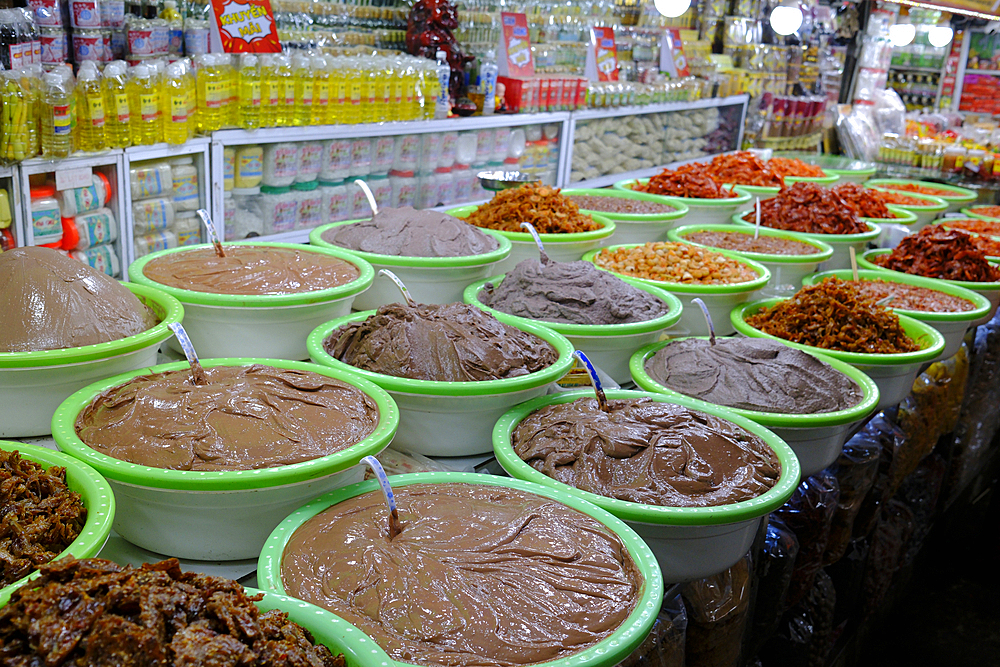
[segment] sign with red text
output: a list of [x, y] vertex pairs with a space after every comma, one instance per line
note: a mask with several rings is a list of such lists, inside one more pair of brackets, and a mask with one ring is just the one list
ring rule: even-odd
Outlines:
[[588, 50], [585, 75], [592, 80], [603, 81], [618, 81], [618, 63], [614, 32], [612, 27], [593, 27], [591, 31], [591, 46]]
[[212, 0], [215, 21], [212, 27], [213, 51], [221, 50], [227, 53], [279, 53], [281, 49], [277, 27], [271, 5], [269, 0]]
[[529, 77], [534, 75], [534, 67], [527, 22], [525, 14], [502, 12], [501, 16], [502, 28], [498, 56], [499, 75], [518, 78], [523, 77]]

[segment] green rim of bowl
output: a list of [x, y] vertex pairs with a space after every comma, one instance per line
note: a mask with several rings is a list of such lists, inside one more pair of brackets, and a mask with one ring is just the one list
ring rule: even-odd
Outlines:
[[604, 216], [617, 222], [666, 222], [682, 218], [689, 212], [689, 208], [682, 199], [650, 194], [629, 190], [603, 189], [565, 189], [560, 192], [565, 196], [594, 196], [644, 201], [672, 206], [675, 210], [671, 212], [649, 213], [645, 214], [599, 211], [581, 208], [580, 210], [583, 214]]
[[519, 328], [524, 324], [540, 324], [564, 336], [610, 337], [642, 334], [656, 332], [674, 325], [679, 321], [682, 315], [683, 306], [679, 299], [661, 288], [653, 286], [632, 278], [621, 278], [627, 283], [634, 287], [650, 294], [667, 305], [667, 312], [659, 317], [646, 321], [606, 325], [587, 325], [571, 323], [562, 323], [528, 319], [499, 311], [483, 304], [478, 297], [481, 290], [488, 281], [498, 285], [503, 281], [505, 275], [498, 275], [469, 285], [464, 291], [463, 297], [465, 302], [497, 317], [505, 316], [518, 322]]
[[352, 313], [325, 323], [313, 330], [307, 338], [307, 348], [314, 363], [360, 376], [388, 391], [416, 395], [447, 396], [480, 396], [505, 394], [540, 387], [556, 381], [569, 372], [575, 362], [573, 345], [562, 335], [538, 323], [526, 323], [519, 318], [503, 314], [496, 316], [499, 321], [541, 338], [554, 347], [558, 354], [557, 360], [547, 367], [529, 374], [505, 379], [477, 381], [459, 381], [455, 382], [404, 378], [377, 373], [354, 367], [333, 357], [324, 349], [324, 342], [333, 330], [350, 323], [364, 320], [376, 314], [375, 310]]
[[[619, 537], [643, 576], [642, 592], [634, 610], [612, 635], [592, 647], [566, 658], [539, 663], [551, 667], [589, 667], [597, 665], [614, 665], [623, 660], [645, 640], [660, 608], [663, 594], [662, 574], [655, 557], [644, 541], [623, 521], [603, 509], [581, 499], [576, 494], [547, 485], [536, 484], [513, 478], [475, 473], [453, 472], [397, 474], [391, 477], [392, 487], [399, 488], [413, 484], [460, 483], [511, 488], [557, 501], [602, 523]], [[280, 572], [283, 553], [289, 540], [305, 522], [335, 504], [366, 493], [379, 491], [378, 481], [373, 479], [334, 490], [296, 510], [274, 529], [264, 544], [258, 563], [259, 585], [266, 590], [285, 593]], [[410, 663], [394, 663], [410, 667]]]
[[944, 200], [949, 203], [960, 203], [964, 202], [975, 201], [978, 197], [977, 193], [971, 190], [957, 186], [934, 182], [910, 179], [870, 179], [863, 184], [867, 187], [876, 187], [888, 185], [893, 185], [910, 184], [924, 187], [950, 191], [955, 195], [933, 195]]
[[774, 186], [754, 186], [739, 184], [727, 183], [724, 187], [739, 188], [748, 193], [753, 197], [770, 198], [776, 196], [782, 188]]
[[[114, 519], [116, 504], [113, 492], [107, 481], [92, 467], [64, 453], [36, 445], [0, 440], [0, 450], [7, 451], [18, 450], [24, 459], [32, 461], [46, 467], [58, 466], [66, 469], [67, 486], [80, 495], [87, 509], [86, 521], [79, 535], [68, 547], [58, 554], [54, 560], [70, 554], [78, 558], [89, 558], [97, 555], [103, 547], [110, 533]], [[11, 594], [31, 579], [40, 574], [36, 571], [0, 589], [0, 607], [6, 604]]]
[[613, 185], [613, 189], [628, 192], [632, 192], [662, 199], [681, 202], [689, 207], [704, 208], [722, 207], [729, 206], [735, 207], [747, 204], [751, 198], [751, 194], [741, 186], [734, 187], [726, 185], [739, 196], [733, 198], [719, 199], [680, 197], [653, 194], [635, 191], [632, 186], [637, 183], [645, 184], [649, 182], [650, 178], [630, 179], [619, 181]]
[[[976, 216], [972, 215], [965, 218], [938, 218], [931, 222], [929, 226], [939, 226], [949, 230], [955, 230], [964, 232], [974, 237], [983, 237], [996, 240], [1000, 240], [1000, 234], [991, 234], [980, 232], [973, 232], [960, 227], [951, 227], [948, 222], [991, 222], [1000, 224], [1000, 218], [989, 218], [982, 216]], [[994, 256], [986, 256], [991, 260]]]
[[905, 192], [884, 187], [872, 187], [866, 189], [872, 189], [884, 192], [890, 192], [900, 194], [917, 199], [926, 200], [929, 204], [921, 205], [893, 204], [887, 204], [887, 207], [892, 206], [900, 209], [919, 212], [933, 212], [938, 213], [944, 211], [948, 206], [949, 203], [939, 197], [915, 193]]
[[585, 254], [581, 260], [593, 263], [599, 269], [624, 279], [629, 278], [644, 284], [658, 287], [669, 292], [696, 295], [713, 295], [732, 294], [753, 291], [763, 288], [771, 278], [770, 270], [760, 263], [742, 256], [732, 251], [712, 248], [713, 252], [729, 257], [754, 270], [758, 275], [757, 279], [743, 282], [723, 285], [696, 285], [663, 281], [657, 281], [629, 276], [605, 269], [596, 263], [596, 255], [603, 250], [613, 252], [619, 249], [640, 247], [646, 244], [623, 244], [593, 250]]
[[876, 174], [877, 169], [876, 167], [872, 167], [861, 169], [846, 169], [828, 168], [828, 167], [823, 170], [829, 173], [838, 175], [842, 178], [847, 177], [859, 177], [869, 179]]
[[[777, 264], [799, 264], [820, 263], [831, 258], [834, 253], [832, 246], [820, 240], [812, 238], [804, 238], [793, 232], [762, 227], [759, 231], [760, 235], [803, 243], [819, 249], [818, 253], [802, 255], [782, 255], [735, 250], [731, 251], [743, 257], [762, 263], [766, 262]], [[683, 238], [687, 234], [706, 232], [741, 233], [749, 235], [753, 232], [741, 227], [737, 227], [731, 224], [698, 224], [679, 227], [669, 230], [666, 235], [670, 241], [687, 243], [712, 250], [726, 250], [717, 247], [699, 243]]]
[[173, 336], [173, 332], [168, 328], [169, 324], [182, 322], [184, 312], [183, 306], [180, 301], [164, 291], [155, 287], [131, 283], [123, 283], [140, 301], [152, 309], [160, 320], [158, 324], [143, 332], [117, 340], [85, 346], [28, 352], [0, 353], [0, 368], [12, 368], [10, 369], [68, 365], [116, 357], [158, 344]]
[[[870, 163], [842, 156], [825, 155], [804, 151], [790, 150], [788, 151], [773, 151], [773, 157], [796, 158], [813, 165], [820, 167], [829, 173], [846, 174], [850, 175], [867, 174], [874, 175], [876, 171], [876, 166]], [[852, 167], [859, 164], [870, 166], [853, 168]]]
[[[821, 240], [828, 244], [835, 243], [851, 243], [872, 241], [880, 235], [881, 230], [872, 219], [861, 218], [869, 228], [867, 232], [852, 234], [828, 234], [801, 232], [786, 230], [777, 230], [797, 235], [801, 241], [807, 239], [816, 240]], [[756, 224], [745, 221], [741, 218], [746, 212], [734, 214], [731, 219], [735, 224], [746, 228], [754, 228]], [[917, 216], [907, 211], [907, 216], [912, 215], [915, 221]], [[767, 227], [762, 223], [761, 228]]]
[[932, 326], [921, 321], [899, 314], [900, 324], [905, 333], [921, 346], [920, 350], [911, 352], [888, 354], [846, 352], [826, 349], [793, 342], [768, 334], [751, 326], [745, 321], [746, 317], [786, 299], [772, 298], [739, 305], [731, 311], [731, 322], [738, 332], [748, 337], [772, 339], [807, 352], [816, 352], [856, 366], [892, 366], [918, 364], [931, 361], [940, 355], [944, 348], [945, 342], [943, 336]]
[[[906, 275], [917, 275], [885, 268], [874, 263], [871, 258], [891, 253], [892, 249], [876, 249], [867, 251], [857, 258], [860, 268], [881, 272]], [[924, 276], [918, 276], [930, 280], [939, 281], [945, 284], [961, 287], [974, 291], [1000, 291], [1000, 282], [982, 282], [960, 281], [938, 278], [931, 278]], [[988, 262], [1000, 269], [1000, 259], [987, 257]]]
[[547, 476], [521, 460], [511, 446], [511, 437], [518, 424], [531, 413], [547, 405], [567, 403], [583, 397], [593, 397], [593, 392], [588, 390], [542, 396], [513, 407], [499, 419], [494, 428], [492, 437], [495, 455], [505, 470], [515, 478], [524, 479], [557, 489], [564, 489], [624, 520], [650, 524], [691, 526], [730, 524], [763, 516], [783, 505], [799, 485], [801, 469], [793, 450], [780, 438], [763, 426], [724, 408], [683, 397], [674, 397], [654, 393], [623, 390], [610, 390], [605, 392], [608, 400], [648, 397], [655, 401], [675, 404], [712, 415], [731, 422], [761, 438], [778, 456], [782, 472], [776, 485], [758, 497], [730, 505], [707, 507], [671, 507], [636, 503], [598, 495], [572, 487]]
[[330, 288], [290, 294], [260, 295], [221, 294], [183, 289], [160, 284], [144, 276], [143, 269], [150, 261], [169, 254], [212, 248], [211, 243], [191, 246], [182, 246], [153, 253], [138, 259], [129, 266], [128, 273], [131, 281], [157, 288], [175, 297], [183, 303], [220, 307], [263, 307], [302, 306], [346, 298], [368, 289], [375, 278], [373, 266], [355, 254], [344, 250], [299, 244], [243, 240], [223, 243], [223, 247], [234, 246], [262, 246], [282, 248], [305, 252], [314, 252], [343, 260], [355, 265], [359, 271], [359, 276], [350, 282]]
[[378, 644], [353, 625], [333, 613], [312, 604], [273, 591], [244, 587], [248, 596], [263, 592], [264, 598], [255, 603], [260, 610], [265, 612], [277, 609], [288, 614], [290, 620], [307, 629], [314, 637], [315, 643], [327, 646], [334, 655], [343, 653], [348, 667], [393, 667], [395, 664]]
[[[540, 233], [539, 235], [543, 243], [563, 243], [593, 241], [597, 241], [611, 236], [615, 230], [615, 225], [614, 221], [602, 214], [589, 214], [593, 221], [601, 225], [600, 229], [584, 232], [562, 233]], [[513, 232], [493, 230], [512, 241], [534, 244], [533, 236], [527, 232]], [[467, 218], [473, 212], [478, 209], [478, 206], [472, 205], [450, 209], [445, 213], [461, 219]]]
[[352, 254], [372, 264], [379, 265], [427, 268], [452, 268], [478, 266], [500, 262], [510, 254], [511, 246], [510, 240], [494, 230], [477, 228], [480, 231], [497, 240], [499, 244], [497, 249], [483, 254], [448, 257], [424, 257], [385, 255], [341, 247], [324, 240], [321, 236], [328, 230], [336, 227], [368, 221], [364, 220], [350, 220], [331, 223], [315, 228], [310, 232], [309, 239], [312, 246], [338, 250]]
[[[863, 391], [862, 400], [854, 406], [838, 411], [808, 414], [794, 414], [757, 411], [726, 406], [718, 406], [767, 427], [798, 428], [818, 428], [836, 426], [860, 421], [876, 409], [879, 399], [879, 392], [876, 384], [865, 374], [851, 365], [824, 354], [809, 350], [804, 352], [829, 365], [855, 382]], [[646, 362], [658, 351], [672, 343], [687, 338], [678, 338], [648, 345], [635, 352], [630, 360], [630, 371], [632, 379], [640, 389], [673, 397], [684, 398], [705, 406], [716, 405], [696, 398], [687, 396], [665, 386], [650, 376], [645, 367]], [[705, 340], [709, 337], [694, 337]]]
[[784, 177], [785, 183], [789, 185], [799, 182], [815, 183], [820, 185], [827, 186], [837, 183], [840, 179], [840, 175], [822, 167], [821, 168], [826, 176], [820, 177], [806, 177], [788, 176]]
[[[961, 209], [960, 212], [968, 217], [984, 221], [995, 222], [1000, 222], [1000, 218], [993, 216], [989, 216], [975, 212], [975, 207], [967, 207]], [[948, 221], [946, 219], [941, 221], [942, 225]], [[983, 205], [982, 208], [987, 207], [987, 205]]]
[[[858, 277], [863, 280], [881, 280], [911, 285], [933, 290], [972, 302], [976, 306], [972, 311], [952, 312], [931, 312], [892, 308], [896, 313], [927, 322], [956, 322], [977, 320], [986, 315], [991, 309], [991, 302], [984, 296], [971, 290], [934, 279], [894, 271], [863, 269], [858, 271]], [[814, 285], [828, 277], [834, 276], [842, 280], [853, 280], [853, 272], [849, 268], [813, 274], [805, 277], [802, 282], [805, 286]]]
[[861, 217], [859, 219], [876, 224], [891, 224], [910, 225], [918, 221], [918, 217], [915, 212], [894, 204], [887, 204], [886, 208], [890, 211], [895, 214], [895, 218], [871, 218]]
[[379, 453], [392, 440], [399, 423], [399, 412], [394, 400], [381, 388], [355, 374], [304, 362], [274, 359], [246, 358], [201, 359], [202, 367], [264, 365], [278, 368], [312, 372], [346, 382], [374, 399], [379, 411], [379, 421], [373, 432], [352, 446], [338, 452], [300, 463], [263, 469], [231, 471], [192, 471], [163, 469], [131, 463], [102, 454], [88, 446], [76, 435], [75, 424], [78, 415], [97, 395], [120, 385], [137, 376], [153, 373], [188, 369], [187, 361], [159, 365], [122, 374], [87, 386], [73, 394], [57, 408], [52, 421], [52, 434], [60, 450], [88, 463], [107, 478], [118, 482], [153, 488], [189, 491], [237, 491], [266, 488], [303, 482], [325, 476], [356, 465], [362, 457]]

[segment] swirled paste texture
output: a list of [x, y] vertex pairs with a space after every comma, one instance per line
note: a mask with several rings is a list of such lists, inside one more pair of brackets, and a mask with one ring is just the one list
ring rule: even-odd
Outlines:
[[483, 304], [502, 312], [530, 319], [551, 322], [590, 325], [607, 325], [647, 321], [663, 315], [667, 309], [664, 303], [649, 293], [632, 286], [609, 273], [598, 269], [592, 263], [582, 261], [541, 263], [537, 258], [520, 261], [498, 286], [487, 285], [478, 296]]
[[422, 665], [475, 666], [506, 666], [533, 664], [567, 657], [592, 646], [611, 635], [634, 610], [644, 586], [643, 578], [619, 538], [597, 520], [555, 501], [506, 487], [454, 483], [411, 485], [394, 490], [404, 531], [389, 540], [385, 504], [378, 490], [339, 503], [304, 523], [291, 537], [282, 555], [281, 576], [286, 593], [334, 612], [367, 633], [395, 660]]
[[349, 262], [319, 252], [272, 246], [227, 246], [223, 247], [227, 256], [219, 257], [213, 248], [201, 248], [164, 254], [148, 262], [143, 268], [143, 274], [154, 282], [176, 288], [208, 293], [238, 295], [279, 295], [324, 290], [351, 282], [360, 275], [359, 269]]
[[843, 410], [858, 404], [863, 399], [863, 391], [851, 378], [809, 354], [772, 340], [741, 338], [717, 339], [715, 346], [705, 339], [691, 338], [670, 343], [646, 361], [645, 369], [653, 379], [676, 392], [722, 406], [757, 411], [790, 414], [811, 414]]
[[204, 471], [260, 469], [303, 462], [340, 451], [366, 438], [376, 427], [380, 416], [374, 400], [357, 388], [330, 377], [307, 371], [250, 365], [205, 367], [206, 384], [193, 384], [190, 370], [174, 371], [139, 376], [96, 397], [79, 415], [75, 425], [77, 434], [85, 444], [103, 454], [137, 464], [166, 469]]
[[609, 401], [610, 413], [601, 412], [595, 399], [581, 398], [569, 403], [549, 405], [529, 415], [514, 429], [512, 448], [520, 458], [548, 476], [573, 487], [607, 497], [644, 504], [683, 507], [703, 507], [730, 504], [757, 497], [773, 487], [780, 475], [780, 463], [774, 451], [761, 439], [734, 424], [714, 416], [646, 398]]
[[378, 213], [370, 219], [330, 228], [321, 235], [324, 241], [347, 249], [385, 255], [416, 257], [451, 257], [479, 255], [494, 251], [499, 247], [499, 242], [476, 227], [445, 213], [428, 210], [416, 210], [411, 207], [380, 208]]
[[350, 323], [333, 331], [324, 343], [325, 350], [334, 357], [355, 367], [381, 374], [413, 379], [443, 381], [477, 381], [512, 378], [540, 370], [554, 363], [558, 357], [556, 350], [543, 339], [500, 322], [490, 315], [472, 306], [458, 303], [440, 305], [426, 304], [411, 306], [396, 303], [384, 305], [364, 321]]
[[90, 267], [49, 248], [23, 246], [0, 254], [0, 353], [23, 352], [60, 349], [97, 344], [117, 340], [146, 331], [158, 323], [155, 314], [121, 283]]

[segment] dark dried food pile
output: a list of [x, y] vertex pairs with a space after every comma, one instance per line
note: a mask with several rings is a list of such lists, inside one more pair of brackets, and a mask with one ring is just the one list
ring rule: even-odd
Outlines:
[[927, 277], [973, 282], [1000, 282], [1000, 269], [989, 263], [985, 254], [976, 244], [972, 236], [964, 231], [934, 225], [923, 228], [917, 233], [905, 237], [891, 253], [874, 257], [872, 262], [884, 268]]
[[895, 217], [886, 205], [886, 200], [880, 192], [865, 188], [857, 183], [847, 182], [833, 187], [832, 191], [844, 201], [858, 216], [879, 219], [886, 219]]
[[87, 511], [79, 495], [66, 487], [66, 469], [59, 467], [46, 468], [31, 461], [22, 459], [20, 453], [16, 451], [0, 451], [0, 588], [9, 585], [34, 571], [37, 567], [49, 562], [72, 543], [80, 533], [86, 521]]
[[[776, 196], [761, 202], [761, 225], [771, 228], [806, 233], [829, 234], [857, 234], [869, 231], [868, 226], [843, 199], [831, 190], [810, 182], [798, 182], [793, 185], [782, 189]], [[743, 216], [743, 220], [751, 223], [755, 222], [756, 212], [752, 210]]]
[[261, 612], [254, 603], [263, 596], [249, 596], [237, 582], [218, 577], [181, 572], [177, 559], [169, 559], [133, 570], [99, 558], [78, 560], [68, 557], [42, 567], [42, 575], [14, 593], [7, 607], [0, 608], [0, 667], [14, 667], [72, 665], [131, 667], [215, 667], [346, 667], [343, 655], [334, 656], [327, 647], [316, 644], [309, 631], [290, 621], [284, 611]]

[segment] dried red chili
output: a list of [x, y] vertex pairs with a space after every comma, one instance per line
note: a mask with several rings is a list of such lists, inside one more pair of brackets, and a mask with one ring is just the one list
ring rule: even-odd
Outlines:
[[869, 190], [876, 198], [886, 204], [892, 204], [904, 206], [919, 206], [924, 207], [935, 205], [932, 201], [920, 199], [902, 194], [898, 192], [893, 192], [881, 190]]
[[1000, 239], [992, 237], [978, 235], [973, 237], [973, 241], [977, 248], [983, 252], [987, 257], [1000, 257]]
[[717, 155], [709, 164], [709, 172], [714, 181], [725, 183], [763, 187], [784, 187], [784, 180], [782, 176], [774, 172], [762, 161], [750, 152], [740, 152], [733, 154]]
[[680, 166], [674, 170], [666, 169], [649, 179], [647, 184], [635, 183], [633, 190], [654, 194], [679, 197], [709, 199], [733, 198], [739, 195], [727, 188], [723, 188], [721, 182], [714, 181], [709, 173], [707, 165], [700, 163], [693, 163]]
[[992, 236], [1000, 236], [1000, 222], [996, 222], [976, 219], [959, 219], [947, 218], [940, 221], [940, 225], [955, 229], [961, 229], [968, 232]]
[[928, 187], [907, 183], [903, 184], [879, 184], [880, 188], [909, 192], [940, 197], [954, 197], [958, 194], [954, 191]]
[[480, 206], [466, 218], [467, 222], [479, 227], [511, 232], [525, 232], [519, 225], [524, 222], [531, 223], [540, 234], [585, 232], [600, 229], [601, 225], [593, 220], [589, 215], [581, 214], [578, 205], [561, 194], [562, 190], [537, 183], [525, 183], [517, 188], [500, 191], [488, 202]]
[[[858, 218], [853, 209], [846, 204], [836, 193], [815, 183], [800, 182], [781, 190], [777, 196], [761, 202], [761, 224], [771, 228], [808, 233], [827, 234], [856, 234], [868, 231], [868, 225]], [[743, 220], [754, 223], [756, 212], [752, 210], [743, 216]]]
[[888, 209], [875, 191], [864, 188], [859, 184], [847, 182], [836, 186], [832, 190], [859, 216], [869, 218], [878, 218], [882, 219], [895, 217]]
[[800, 177], [811, 178], [826, 177], [825, 173], [820, 167], [809, 164], [799, 159], [793, 158], [774, 157], [767, 162], [767, 167], [772, 171], [782, 177]]
[[922, 276], [972, 282], [1000, 282], [1000, 270], [989, 263], [985, 255], [975, 244], [972, 236], [964, 231], [935, 225], [923, 228], [919, 233], [906, 236], [891, 253], [874, 257], [874, 263], [885, 268]]
[[1000, 219], [1000, 206], [977, 206], [971, 208], [971, 211], [976, 214], [991, 218], [996, 218]]
[[746, 318], [748, 324], [766, 333], [793, 342], [831, 350], [862, 353], [893, 354], [920, 350], [918, 344], [904, 332], [896, 314], [889, 309], [878, 305], [851, 283], [831, 277], [815, 285], [803, 288], [790, 298], [780, 301], [772, 307]]

